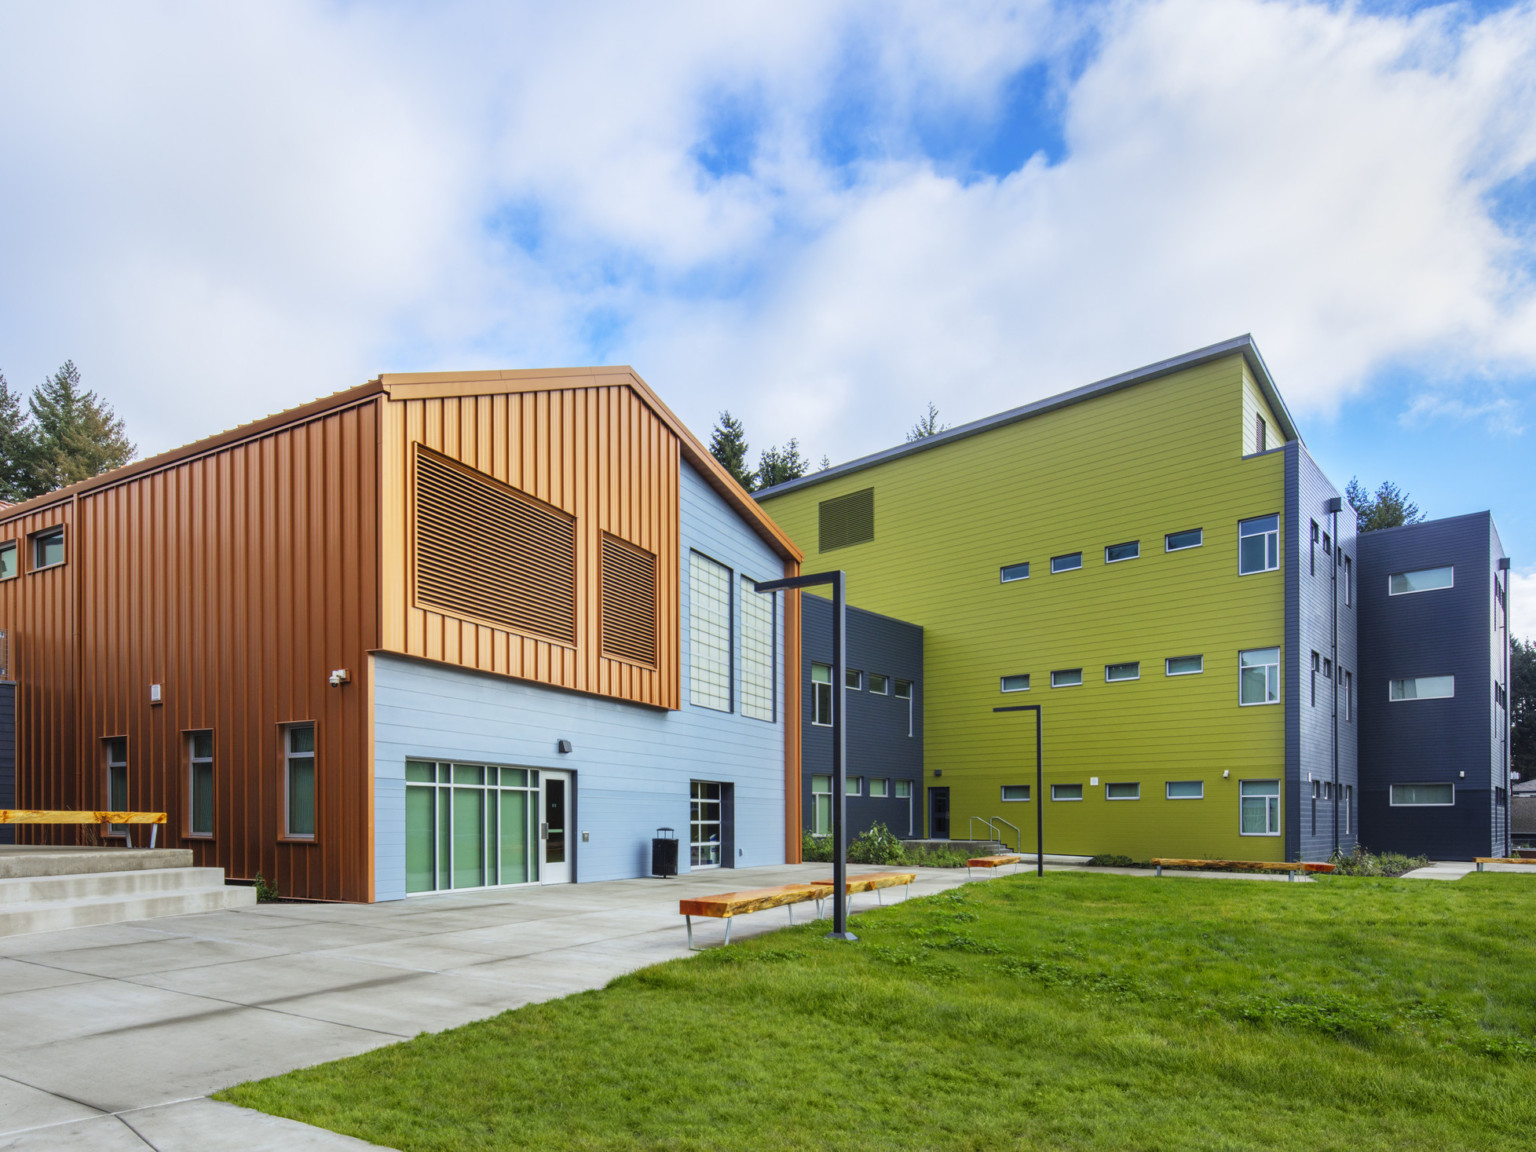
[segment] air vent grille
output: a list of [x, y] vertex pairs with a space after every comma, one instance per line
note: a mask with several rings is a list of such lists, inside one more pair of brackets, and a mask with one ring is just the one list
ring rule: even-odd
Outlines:
[[416, 596], [419, 603], [573, 645], [575, 641], [575, 521], [569, 515], [478, 472], [463, 467], [419, 448], [416, 460]]
[[655, 666], [656, 661], [656, 559], [652, 554], [606, 534], [602, 542], [601, 599], [601, 647], [604, 655]]
[[868, 541], [874, 539], [874, 508], [873, 489], [869, 488], [819, 503], [819, 550], [823, 552]]

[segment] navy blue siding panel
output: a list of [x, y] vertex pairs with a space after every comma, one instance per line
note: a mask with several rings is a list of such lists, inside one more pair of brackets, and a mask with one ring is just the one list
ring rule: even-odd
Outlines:
[[[922, 694], [923, 630], [916, 625], [852, 607], [847, 612], [847, 667], [865, 672], [865, 690], [846, 692], [848, 775], [865, 777], [863, 796], [846, 798], [850, 841], [879, 820], [900, 837], [924, 836]], [[831, 772], [831, 728], [811, 724], [814, 700], [811, 688], [811, 663], [831, 664], [832, 605], [829, 600], [805, 593], [802, 597], [802, 650], [803, 722], [802, 807], [804, 828], [812, 828], [811, 777]], [[890, 694], [882, 696], [867, 691], [869, 672], [913, 682], [912, 705]], [[872, 777], [890, 779], [890, 796], [883, 799], [869, 798], [867, 780]], [[896, 780], [908, 780], [913, 787], [911, 800], [894, 798]]]
[[[0, 809], [7, 809], [16, 807], [16, 773], [15, 682], [0, 682]], [[0, 844], [15, 844], [15, 827], [10, 825], [0, 825]]]
[[[1362, 783], [1365, 818], [1361, 840], [1374, 850], [1393, 850], [1453, 860], [1503, 853], [1507, 809], [1496, 802], [1496, 788], [1507, 788], [1504, 742], [1505, 714], [1495, 700], [1495, 684], [1503, 682], [1504, 629], [1495, 630], [1494, 586], [1497, 560], [1503, 554], [1490, 514], [1483, 512], [1364, 534], [1361, 539], [1361, 642], [1365, 658], [1361, 678]], [[1453, 807], [1391, 808], [1388, 798], [1391, 783], [1452, 782], [1456, 790]], [[1399, 677], [1455, 675], [1454, 698], [1390, 702], [1389, 681]], [[1388, 595], [1390, 574], [1448, 565], [1455, 567], [1454, 588], [1403, 595]]]
[[[1346, 501], [1336, 517], [1327, 512], [1328, 501], [1340, 495], [1298, 440], [1286, 444], [1286, 635], [1284, 701], [1286, 724], [1285, 834], [1287, 859], [1327, 860], [1335, 850], [1352, 851], [1358, 838], [1360, 792], [1358, 776], [1359, 721], [1353, 718], [1343, 672], [1352, 673], [1356, 700], [1359, 692], [1358, 633], [1358, 588], [1346, 589], [1350, 567], [1358, 585], [1359, 567], [1356, 514]], [[1332, 666], [1332, 677], [1312, 673], [1312, 653]], [[1354, 811], [1346, 812], [1345, 789], [1354, 797]], [[1319, 542], [1312, 542], [1312, 524], [1318, 525]], [[1328, 535], [1329, 551], [1323, 551], [1323, 534]], [[1314, 782], [1322, 796], [1312, 799]]]

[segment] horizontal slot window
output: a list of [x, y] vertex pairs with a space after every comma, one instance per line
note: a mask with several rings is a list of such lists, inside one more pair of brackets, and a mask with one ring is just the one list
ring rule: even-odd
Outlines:
[[1081, 551], [1075, 553], [1053, 557], [1050, 562], [1052, 573], [1060, 573], [1082, 568], [1083, 564]]
[[58, 566], [65, 561], [64, 538], [64, 530], [60, 528], [39, 532], [31, 537], [32, 549], [32, 569], [37, 570]]
[[854, 669], [845, 669], [845, 688], [852, 690], [861, 690], [863, 686], [863, 671]]
[[845, 785], [845, 794], [849, 796], [861, 796], [863, 793], [863, 778], [858, 776], [851, 776], [846, 778]]
[[1203, 529], [1198, 528], [1190, 530], [1170, 533], [1165, 536], [1165, 551], [1169, 552], [1197, 547], [1203, 545]]
[[1140, 786], [1138, 782], [1106, 782], [1105, 791], [1106, 800], [1140, 800]]
[[886, 798], [889, 794], [889, 780], [884, 778], [870, 778], [869, 794], [871, 798]]
[[1447, 566], [1393, 574], [1389, 576], [1389, 595], [1401, 595], [1454, 587], [1454, 566]]
[[1051, 789], [1051, 797], [1053, 801], [1081, 801], [1083, 797], [1083, 784], [1052, 784]]
[[1204, 799], [1203, 781], [1171, 781], [1166, 783], [1165, 797], [1170, 800], [1187, 799]]
[[1140, 669], [1139, 662], [1125, 662], [1105, 666], [1105, 678], [1107, 682], [1127, 681], [1138, 680], [1140, 676]]
[[1082, 668], [1051, 671], [1051, 686], [1055, 688], [1071, 686], [1078, 686], [1083, 683]]
[[1028, 562], [1000, 567], [1000, 582], [1004, 583], [1027, 579], [1030, 574], [1030, 566]]
[[889, 679], [884, 675], [871, 673], [869, 676], [869, 689], [870, 694], [885, 695], [889, 694]]
[[1396, 679], [1389, 681], [1389, 698], [1393, 701], [1402, 701], [1420, 699], [1450, 698], [1454, 696], [1454, 675]]
[[1112, 563], [1139, 558], [1139, 541], [1135, 541], [1108, 546], [1105, 550], [1105, 563]]
[[1029, 785], [1003, 785], [1001, 789], [1001, 799], [1005, 802], [1028, 802], [1031, 797], [1031, 790]]
[[1432, 783], [1430, 784], [1391, 784], [1390, 789], [1390, 806], [1454, 806], [1454, 786], [1450, 783]]
[[1192, 656], [1170, 657], [1165, 660], [1165, 673], [1169, 676], [1177, 676], [1198, 674], [1203, 672], [1203, 655], [1194, 655]]
[[910, 799], [912, 794], [912, 782], [907, 780], [899, 780], [895, 782], [895, 798], [900, 799]]
[[912, 693], [912, 682], [898, 679], [894, 681], [894, 694], [897, 699], [911, 699]]
[[1000, 687], [1003, 693], [1028, 691], [1030, 687], [1030, 677], [1026, 674], [1001, 677]]

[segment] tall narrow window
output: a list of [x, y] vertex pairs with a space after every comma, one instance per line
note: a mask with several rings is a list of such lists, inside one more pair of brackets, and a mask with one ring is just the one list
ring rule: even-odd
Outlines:
[[15, 578], [19, 573], [18, 547], [16, 541], [8, 541], [0, 544], [0, 580]]
[[756, 593], [753, 580], [743, 576], [741, 580], [741, 712], [745, 716], [771, 722], [775, 721], [776, 657], [775, 637], [776, 595]]
[[1353, 814], [1353, 785], [1344, 785], [1344, 831], [1346, 835], [1352, 834], [1353, 828], [1352, 818]]
[[1256, 422], [1255, 447], [1256, 452], [1261, 453], [1267, 450], [1267, 428], [1266, 423], [1262, 415], [1256, 415]]
[[[127, 738], [118, 737], [104, 741], [107, 782], [107, 807], [109, 811], [120, 812], [128, 811]], [[128, 834], [128, 825], [115, 824], [110, 827], [110, 834]]]
[[903, 680], [894, 680], [894, 694], [897, 699], [904, 700], [907, 705], [907, 736], [911, 738], [914, 734], [914, 699], [912, 682]]
[[1353, 568], [1352, 557], [1345, 555], [1343, 561], [1344, 574], [1343, 585], [1344, 600], [1346, 607], [1353, 605]]
[[1239, 523], [1239, 574], [1251, 574], [1278, 569], [1278, 515], [1271, 515], [1243, 521]]
[[315, 729], [312, 724], [290, 725], [285, 731], [285, 830], [287, 836], [295, 838], [314, 838], [316, 831], [316, 786]]
[[721, 866], [722, 833], [721, 802], [722, 785], [716, 782], [693, 781], [691, 785], [690, 864], [693, 869], [714, 868]]
[[819, 726], [831, 726], [833, 717], [833, 696], [831, 678], [831, 666], [813, 662], [811, 671], [812, 687], [812, 724]]
[[214, 747], [212, 730], [188, 733], [189, 784], [188, 831], [191, 836], [205, 837], [212, 836], [214, 831]]
[[811, 781], [812, 803], [812, 830], [814, 835], [829, 835], [832, 830], [832, 777], [828, 775], [813, 775]]
[[1309, 568], [1309, 575], [1315, 575], [1315, 561], [1317, 546], [1320, 540], [1320, 529], [1318, 524], [1314, 519], [1310, 525]]
[[1320, 668], [1320, 654], [1313, 650], [1311, 657], [1310, 700], [1310, 705], [1316, 707], [1316, 695], [1317, 679]]
[[731, 569], [700, 553], [691, 551], [689, 582], [689, 642], [690, 702], [695, 705], [726, 712], [732, 711], [732, 652]]

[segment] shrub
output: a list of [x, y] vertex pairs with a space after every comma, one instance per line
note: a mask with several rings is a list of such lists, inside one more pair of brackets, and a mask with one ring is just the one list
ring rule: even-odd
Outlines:
[[1130, 856], [1116, 854], [1100, 854], [1090, 858], [1086, 863], [1091, 866], [1114, 867], [1134, 867], [1135, 863]]
[[276, 902], [280, 900], [280, 894], [276, 885], [268, 882], [259, 870], [254, 878], [254, 885], [258, 902]]
[[1427, 865], [1428, 861], [1424, 856], [1410, 857], [1400, 853], [1387, 853], [1373, 854], [1360, 845], [1351, 854], [1336, 853], [1331, 861], [1335, 866], [1335, 873], [1342, 875], [1397, 877], [1408, 871]]
[[850, 862], [869, 864], [891, 865], [903, 863], [906, 857], [904, 845], [883, 823], [876, 822], [869, 830], [859, 837], [849, 846], [848, 857]]
[[832, 858], [832, 838], [826, 835], [820, 836], [815, 835], [808, 831], [804, 831], [802, 835], [802, 862], [830, 862]]

